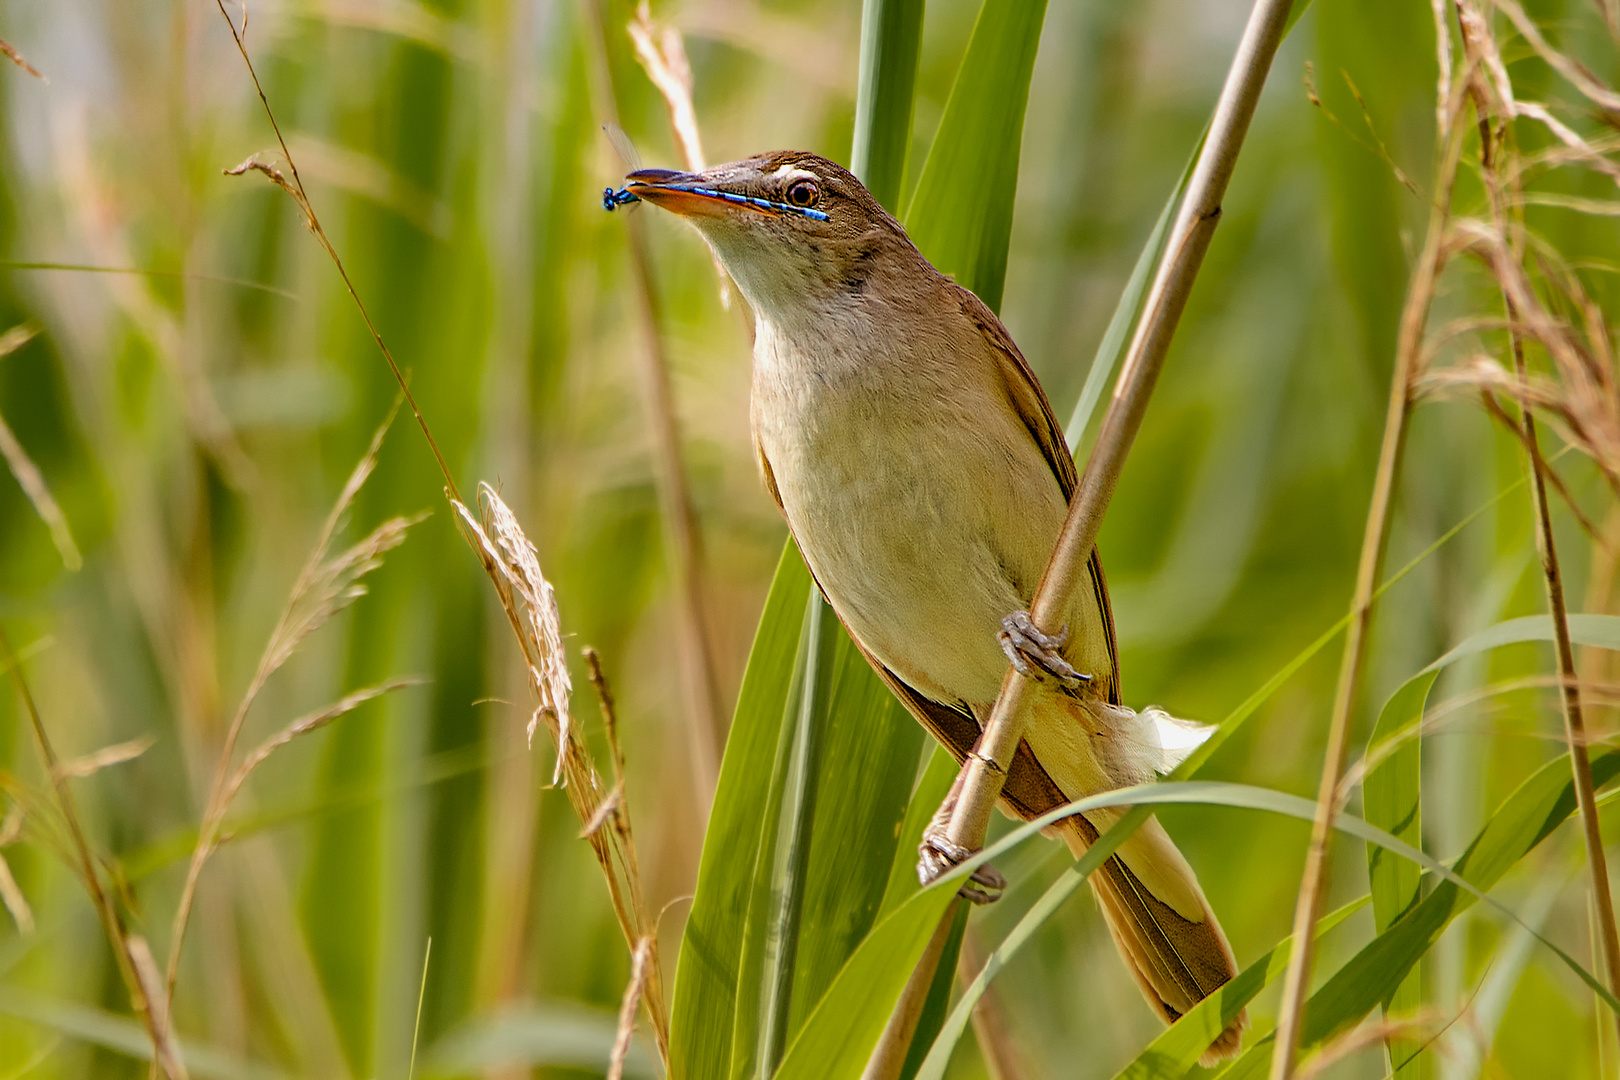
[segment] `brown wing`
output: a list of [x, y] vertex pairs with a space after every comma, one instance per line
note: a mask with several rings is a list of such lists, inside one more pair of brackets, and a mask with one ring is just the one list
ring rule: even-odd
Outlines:
[[[907, 709], [960, 763], [974, 747], [981, 732], [978, 721], [966, 711], [929, 699], [909, 686], [862, 646], [851, 632], [850, 638], [889, 688]], [[1029, 820], [1065, 804], [1068, 800], [1036, 758], [1026, 742], [1021, 741], [1000, 797], [1022, 818]], [[1076, 818], [1089, 844], [1098, 834], [1088, 820]]]
[[768, 491], [785, 519], [786, 515], [778, 486], [775, 480], [773, 471], [763, 447], [755, 435], [754, 443], [763, 481]]
[[[965, 316], [979, 328], [987, 340], [994, 344], [1002, 361], [1000, 369], [1008, 396], [1056, 477], [1066, 501], [1072, 498], [1078, 483], [1078, 473], [1060, 424], [1032, 369], [994, 313], [974, 293], [952, 282], [951, 287]], [[1094, 547], [1089, 558], [1089, 569], [1096, 601], [1100, 612], [1112, 671], [1109, 696], [1111, 704], [1122, 704], [1116, 638], [1109, 597], [1099, 555]]]
[[[846, 633], [882, 680], [919, 723], [960, 762], [973, 750], [981, 733], [979, 723], [967, 710], [929, 699], [907, 684], [865, 648], [847, 624], [843, 624]], [[1022, 818], [1031, 819], [1062, 805], [1068, 800], [1025, 743], [1021, 741], [1001, 796]], [[783, 506], [768, 458], [756, 440], [760, 466], [767, 488], [781, 511]], [[1089, 842], [1097, 837], [1095, 829], [1085, 819], [1075, 819]], [[1110, 624], [1109, 648], [1113, 656], [1112, 629]], [[1093, 558], [1094, 572], [1100, 576], [1100, 567]], [[825, 595], [810, 569], [816, 588]], [[1106, 592], [1103, 596], [1106, 611]]]

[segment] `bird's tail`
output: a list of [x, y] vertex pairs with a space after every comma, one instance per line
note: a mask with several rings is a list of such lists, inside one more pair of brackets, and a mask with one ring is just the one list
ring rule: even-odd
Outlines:
[[[1149, 1002], [1167, 1022], [1173, 1022], [1237, 973], [1233, 953], [1190, 867], [1157, 820], [1149, 818], [1089, 880], [1119, 952]], [[1084, 818], [1070, 819], [1062, 833], [1077, 858], [1117, 814], [1095, 811]], [[1227, 1027], [1210, 1031], [1211, 1044], [1199, 1062], [1207, 1066], [1236, 1055], [1247, 1015], [1240, 1012]]]

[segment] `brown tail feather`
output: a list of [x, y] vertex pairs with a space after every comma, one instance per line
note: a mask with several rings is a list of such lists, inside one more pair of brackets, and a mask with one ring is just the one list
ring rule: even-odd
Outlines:
[[[1131, 973], [1151, 1005], [1168, 1022], [1173, 1022], [1237, 973], [1234, 956], [1190, 869], [1156, 820], [1149, 820], [1089, 879], [1117, 948]], [[1154, 894], [1143, 882], [1142, 877], [1173, 876], [1182, 895], [1196, 898], [1203, 918], [1191, 919]], [[1247, 1021], [1243, 1012], [1214, 1041], [1199, 1061], [1206, 1066], [1236, 1056]], [[1064, 835], [1077, 857], [1098, 832], [1090, 823], [1079, 819]], [[1142, 875], [1132, 871], [1132, 863], [1141, 868]]]

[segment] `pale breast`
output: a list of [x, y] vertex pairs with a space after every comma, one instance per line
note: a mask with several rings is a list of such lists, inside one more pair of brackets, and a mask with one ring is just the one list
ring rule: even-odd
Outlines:
[[[875, 656], [909, 684], [936, 700], [986, 705], [994, 698], [1007, 664], [995, 638], [1002, 616], [1027, 604], [1057, 535], [1066, 508], [1055, 476], [1010, 406], [991, 366], [951, 356], [961, 336], [936, 324], [905, 336], [870, 333], [870, 326], [823, 320], [808, 346], [762, 320], [756, 338], [753, 412], [756, 433], [800, 549], [839, 615]], [[889, 349], [873, 343], [875, 336], [893, 344]]]

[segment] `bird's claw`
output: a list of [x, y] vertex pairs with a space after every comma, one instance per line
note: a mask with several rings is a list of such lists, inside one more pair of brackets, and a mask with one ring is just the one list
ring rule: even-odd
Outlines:
[[[919, 848], [918, 877], [925, 887], [949, 872], [972, 856], [974, 852], [951, 841], [942, 833], [929, 830], [924, 835]], [[1006, 879], [990, 865], [986, 864], [978, 867], [969, 877], [969, 882], [960, 888], [959, 895], [975, 904], [987, 904], [998, 900], [1006, 887]]]
[[1091, 681], [1091, 676], [1077, 672], [1059, 652], [1068, 641], [1069, 631], [1065, 625], [1057, 634], [1047, 635], [1036, 627], [1028, 611], [1018, 610], [1003, 618], [998, 638], [1002, 651], [1020, 674], [1043, 681], [1045, 676], [1050, 676], [1067, 689], [1076, 689]]

